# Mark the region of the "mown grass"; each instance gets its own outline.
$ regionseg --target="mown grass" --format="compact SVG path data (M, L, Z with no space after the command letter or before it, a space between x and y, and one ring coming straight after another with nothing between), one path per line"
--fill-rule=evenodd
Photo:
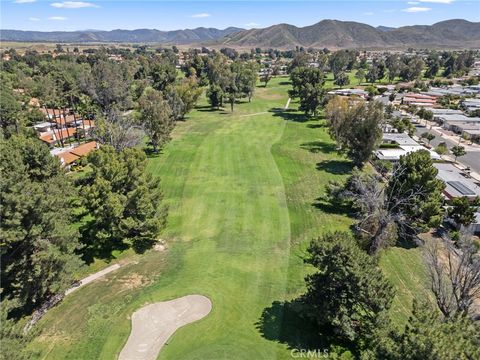
M127 265L102 280L80 289L67 297L63 303L50 311L40 323L40 335L31 345L43 359L113 359L119 353L129 334L131 313L145 304L170 299L189 294L204 294L212 300L213 310L206 318L178 330L161 352L160 359L291 359L287 344L279 340L283 325L281 317L268 324L268 339L260 332L261 313L275 302L293 299L304 291L303 277L307 271L302 259L309 240L327 231L347 229L352 221L339 209L335 209L318 199L329 180L346 178L351 169L350 162L337 154L322 120L310 121L296 111L282 111L287 99L288 85L285 78L272 79L267 88L259 87L252 103L239 103L234 112L210 110L205 102L176 128L172 141L161 155L149 157L148 170L161 178L169 213L168 225L162 237L168 239L169 249L165 252L150 251L143 255L129 255ZM397 271L396 259L406 254L392 252L393 259L382 264L391 274ZM396 285L410 288L415 279L406 277L404 283L397 281ZM395 306L403 313L409 310L400 307L407 299Z

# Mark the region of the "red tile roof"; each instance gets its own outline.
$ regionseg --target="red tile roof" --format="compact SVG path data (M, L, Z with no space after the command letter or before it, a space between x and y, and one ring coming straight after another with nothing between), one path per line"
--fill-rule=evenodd
M63 165L69 165L71 164L80 158L80 156L76 155L69 151L66 151L55 155L58 157L59 157L62 164Z
M70 150L71 153L76 155L80 157L88 155L88 153L89 153L94 150L97 149L97 145L96 141L90 141L92 142L85 143L79 146L74 148L75 149Z
M88 155L92 151L97 149L97 145L96 141L90 141L90 142L83 144L72 149L55 155L60 158L63 166L69 165L76 161L82 157Z
M60 141L61 138L66 139L70 137L74 136L77 130L74 128L68 128L70 129L57 130L44 134L39 137L40 139L41 140L50 144L51 144L57 141Z

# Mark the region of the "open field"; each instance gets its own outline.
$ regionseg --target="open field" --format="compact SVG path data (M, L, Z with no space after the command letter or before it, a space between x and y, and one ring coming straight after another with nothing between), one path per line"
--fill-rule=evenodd
M166 200L170 209L168 225L162 237L168 240L169 248L163 252L150 251L143 255L130 255L128 264L97 282L84 287L68 296L62 304L51 310L39 324L41 332L32 345L43 359L112 359L117 357L130 333L130 317L134 311L148 303L164 301L190 294L201 294L212 300L213 308L208 317L177 330L160 353L160 359L291 359L287 343L280 341L283 323L281 316L268 324L262 324L262 312L276 301L293 299L304 291L303 278L307 270L301 258L310 239L330 230L347 229L351 222L347 215L317 200L328 180L345 178L351 170L350 162L337 154L322 120L307 121L303 115L295 111L283 112L289 86L286 78L276 78L270 82L268 88L259 88L252 102L238 104L234 113L211 111L203 100L187 121L179 124L174 133L174 138L162 155L150 158L148 170L161 177ZM393 313L400 322L408 316L408 304L420 283L411 267L420 267L418 254L411 250L392 249L381 264L399 290ZM268 336L262 336L260 326Z

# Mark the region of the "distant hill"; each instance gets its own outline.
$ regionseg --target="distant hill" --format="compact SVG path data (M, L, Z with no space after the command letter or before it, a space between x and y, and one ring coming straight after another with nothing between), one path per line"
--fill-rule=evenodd
M252 29L234 33L222 40L223 44L230 46L248 46L290 48L298 46L321 48L395 48L418 47L444 47L467 48L480 47L480 23L463 20L451 20L440 22L430 26L424 25L408 26L386 30L384 26L380 29L364 24L355 22L331 20L323 20L316 24L300 28L292 25L281 24L262 29Z
M444 21L431 25L420 25L392 28L381 26L376 28L369 25L355 22L332 20L323 20L313 25L302 27L298 27L288 24L278 24L266 28L245 30L240 28L230 27L223 30L212 28L202 28L171 31L161 31L153 29L122 30L102 31L94 30L66 32L46 32L11 30L0 30L0 40L7 41L68 42L72 43L89 42L111 42L181 44L192 44L218 46L241 47L281 48L290 49L296 46L338 49L338 48L391 49L412 47L437 48L480 48L480 23L457 19Z
M209 28L199 27L201 28L170 31L163 31L152 29L122 30L103 31L99 30L71 31L67 32L60 31L50 32L11 30L0 30L0 40L5 41L46 42L69 42L73 43L90 42L120 42L143 43L186 44L213 41L242 30L244 29L232 27L221 30L214 28Z
M382 31L386 32L396 29L393 27L381 26L377 26L376 29Z

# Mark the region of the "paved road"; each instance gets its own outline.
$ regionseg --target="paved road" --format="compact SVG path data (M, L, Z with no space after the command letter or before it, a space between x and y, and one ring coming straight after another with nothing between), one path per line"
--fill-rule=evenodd
M451 148L459 143L446 138L442 137L442 133L434 128L429 130L423 125L416 125L416 135L420 137L421 134L427 131L429 131L437 137L430 142L435 148L439 143L443 142L447 143L448 147ZM470 167L472 171L480 173L480 151L478 152L467 152L467 154L458 159L458 162Z

